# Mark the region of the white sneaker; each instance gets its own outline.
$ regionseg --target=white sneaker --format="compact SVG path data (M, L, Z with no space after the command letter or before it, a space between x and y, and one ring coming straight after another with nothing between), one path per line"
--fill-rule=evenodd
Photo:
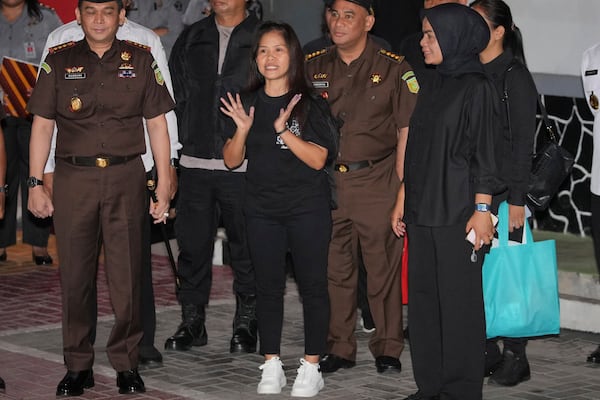
M257 394L277 394L281 393L281 389L286 386L286 379L282 363L279 357L275 357L268 360L258 368L263 371L262 372L261 380L257 388Z
M318 363L316 364L311 363L302 358L300 360L300 366L297 370L298 374L293 385L291 393L291 397L312 397L317 395L324 386L324 381Z

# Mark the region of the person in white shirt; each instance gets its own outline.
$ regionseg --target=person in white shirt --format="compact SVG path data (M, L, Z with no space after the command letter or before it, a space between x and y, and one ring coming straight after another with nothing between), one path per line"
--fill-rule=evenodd
M584 91L584 96L591 112L594 117L593 134L593 147L590 188L591 194L591 217L592 233L596 263L600 274L600 112L599 108L600 84L600 42L584 51L581 67L581 73ZM600 364L600 345L598 348L587 357L587 362L596 363Z
M162 355L154 346L156 320L153 287L152 288L150 219L147 219L143 240L144 246L144 252L142 282L142 309L143 337L140 344L139 359L140 366L160 365L162 361ZM149 29L125 18L125 22L117 32L117 39L132 41L149 47L152 55L155 59L162 73L169 92L173 98L173 88L166 55L159 36ZM49 34L41 60L45 59L50 48L63 43L82 40L85 36L81 27L76 20L61 26ZM169 111L166 116L171 152L171 196L173 197L177 189L177 179L176 168L178 157L178 151L181 147L178 138L177 120L174 111ZM55 165L54 155L56 135L56 129L52 141L52 148L44 172L44 185L48 185L50 190L52 186L52 177ZM154 168L154 161L150 147L148 133L144 122L146 145L146 153L141 156L145 169L148 173ZM124 1L124 5L126 8L130 1Z

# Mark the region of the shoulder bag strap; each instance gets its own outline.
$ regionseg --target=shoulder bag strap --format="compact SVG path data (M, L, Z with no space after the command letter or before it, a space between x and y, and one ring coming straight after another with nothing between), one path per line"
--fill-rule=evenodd
M541 115L544 125L547 136L549 140L555 143L558 143L558 141L552 125L549 120L545 107L541 101L541 96L538 95L538 103L540 110Z
M558 142L553 126L550 121L546 110L544 105L541 100L541 97L538 93L537 100L540 111L540 114L543 121L546 134L548 139L554 143L558 143ZM508 73L512 70L515 64L513 61L507 68L505 72L503 83L503 87L502 100L505 104L507 112L507 116L510 139L511 147L512 149L512 132L510 115L509 102L508 90L507 85L507 77Z

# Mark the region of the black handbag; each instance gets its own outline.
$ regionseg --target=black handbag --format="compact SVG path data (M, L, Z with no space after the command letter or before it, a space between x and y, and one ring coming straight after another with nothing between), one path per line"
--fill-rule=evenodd
M536 152L533 159L529 180L528 190L526 195L527 205L535 211L542 211L546 209L564 181L570 174L574 164L574 158L569 152L559 145L557 137L550 122L545 108L538 95L538 103L547 139L541 149ZM505 73L504 84L504 95L503 99L507 108L508 124L510 136L512 137L512 133L508 100L508 96ZM507 73L512 69L513 65L509 65Z

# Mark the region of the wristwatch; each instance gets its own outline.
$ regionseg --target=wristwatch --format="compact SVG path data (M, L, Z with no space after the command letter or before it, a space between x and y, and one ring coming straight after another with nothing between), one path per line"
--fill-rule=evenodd
M39 185L43 185L43 181L40 179L35 178L37 177L31 176L27 178L27 186L30 188L32 188Z
M491 205L486 203L476 203L475 206L475 210L481 212L487 212L491 211Z

